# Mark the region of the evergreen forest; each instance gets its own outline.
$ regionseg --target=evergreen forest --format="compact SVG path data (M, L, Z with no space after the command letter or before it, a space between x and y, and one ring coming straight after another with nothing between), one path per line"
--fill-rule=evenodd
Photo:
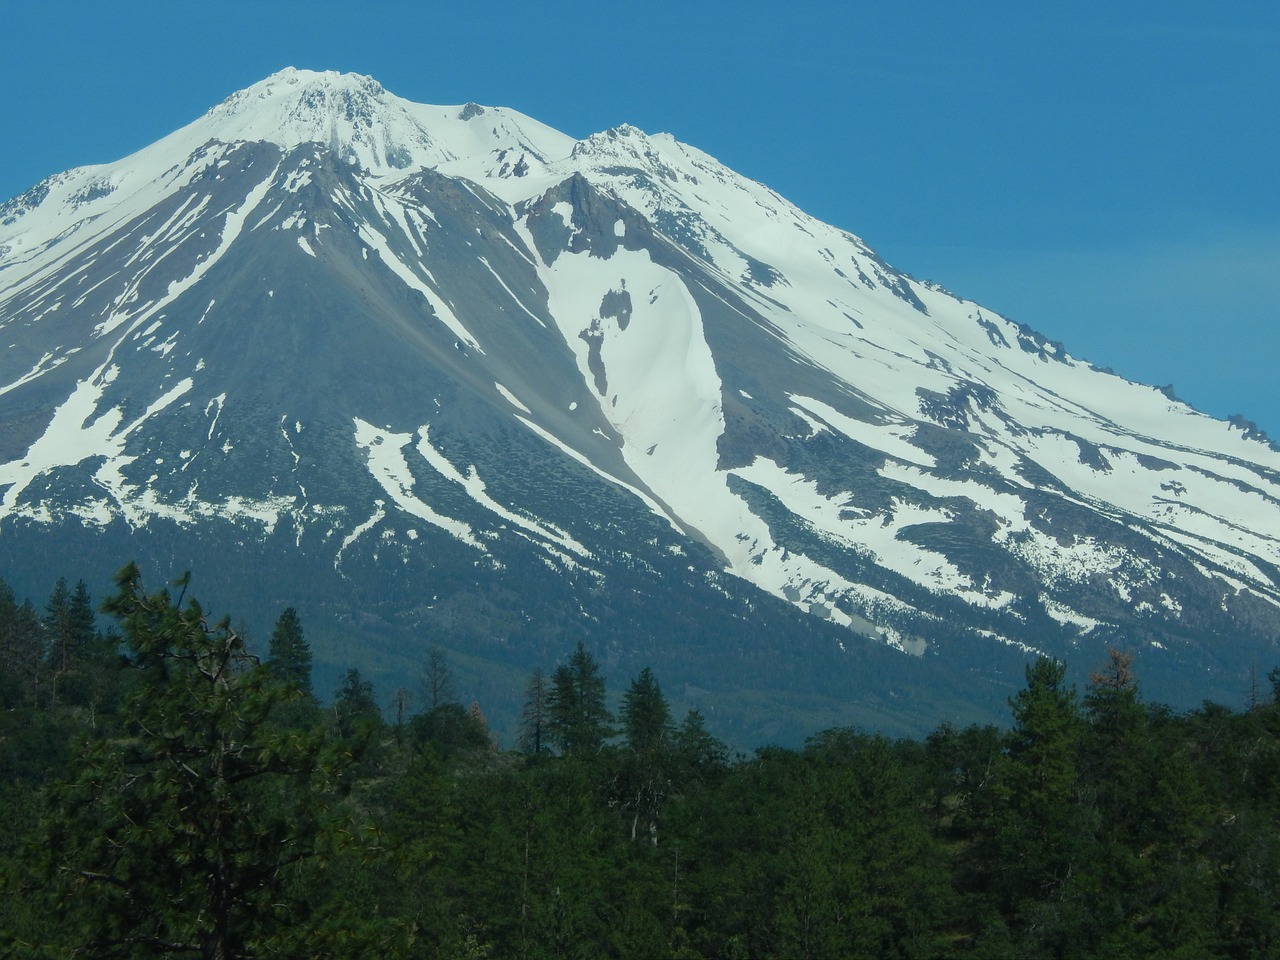
M846 727L815 733L800 750L769 746L732 755L695 711L674 717L657 676L643 669L611 709L599 663L581 642L551 669L528 676L519 744L494 744L480 704L459 703L447 655L437 648L425 655L418 689L383 698L352 668L330 703L314 695L305 625L293 608L279 614L264 657L252 655L228 619L214 619L191 597L186 577L151 593L132 564L116 575L116 592L97 607L83 584L60 580L41 608L0 584L0 868L0 955L24 958L399 958L1272 957L1280 954L1280 670L1235 709L1210 703L1183 714L1141 699L1139 662L1115 649L1080 691L1065 681L1065 665L1043 657L1027 666L1025 686L1010 699L1007 728L941 726L922 739L892 739Z

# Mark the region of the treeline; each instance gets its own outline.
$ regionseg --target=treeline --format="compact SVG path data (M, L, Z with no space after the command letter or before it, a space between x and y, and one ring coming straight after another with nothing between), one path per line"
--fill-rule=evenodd
M385 717L369 683L351 669L330 705L311 693L310 651L297 613L287 609L274 626L266 661L251 657L228 621L211 622L181 583L147 594L133 565L118 574L118 592L103 605L114 626L100 633L86 589L61 582L41 612L0 586L0 855L0 949L19 957L1043 957L1270 957L1280 952L1280 681L1241 712L1213 705L1182 715L1140 700L1131 657L1114 651L1079 695L1058 663L1044 658L1027 667L1026 687L1010 699L1011 727L939 728L920 742L834 728L812 737L801 751L769 747L732 758L694 710L677 720L650 670L632 679L613 715L597 662L581 644L549 674L529 677L519 748L503 752L491 741L480 706L459 704L442 651L427 654L415 706L401 695Z

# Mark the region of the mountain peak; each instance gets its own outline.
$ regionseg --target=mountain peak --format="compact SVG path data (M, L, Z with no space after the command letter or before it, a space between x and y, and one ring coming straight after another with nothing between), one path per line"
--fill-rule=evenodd
M372 77L354 73L320 72L288 67L229 97L189 129L199 141L263 141L289 149L308 142L320 142L346 160L376 176L399 176L406 172L455 162L480 164L475 170L459 172L484 177L494 155L505 151L528 154L530 160L547 161L568 154L572 139L515 111L468 102L460 105L433 105L414 102L391 93Z
M290 66L274 73L247 88L237 91L209 111L209 116L233 116L251 111L263 101L286 101L301 108L322 111L326 104L349 104L376 100L387 95L385 88L371 77L362 74L305 70Z
M1244 425L1212 421L1160 392L1093 369L1034 331L896 272L864 244L672 136L621 125L578 141L505 107L414 104L364 76L288 69L245 89L183 129L119 162L58 174L0 209L0 474L0 560L16 568L56 539L105 551L170 543L198 528L218 559L248 546L327 594L357 581L370 597L398 577L408 599L388 615L418 622L423 583L440 584L441 610L474 609L474 596L513 598L494 618L442 616L449 630L466 619L482 643L534 659L542 625L586 624L638 652L674 629L663 592L693 590L708 623L745 625L774 602L841 653L865 639L987 670L997 649L1079 656L1129 642L1201 662L1245 664L1280 641L1280 457ZM647 608L614 605L617 598L653 595Z
M205 149L210 143L229 145L243 142L272 144L288 152L306 143L319 143L343 161L373 177L396 179L422 169L448 167L451 175L479 181L517 171L516 177L569 155L574 139L514 110L472 103L442 106L417 103L395 95L370 76L287 67L231 95L200 118L134 154L114 162L78 168L47 179L0 209L0 249L12 254L39 249L65 238L106 211L114 218L144 209L179 182L201 174L213 155Z
M230 96L204 117L202 135L228 142L239 140L273 142L288 149L306 142L321 142L336 149L346 159L376 173L401 169L430 158L420 156L434 141L419 118L412 116L411 104L391 94L373 78L353 73L319 72L288 67Z

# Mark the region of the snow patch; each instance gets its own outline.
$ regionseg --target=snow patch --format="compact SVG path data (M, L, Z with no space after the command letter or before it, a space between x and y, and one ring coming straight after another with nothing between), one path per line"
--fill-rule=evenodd
M495 387L502 396L513 406L525 413L531 415L531 411L502 384L495 382Z
M440 475L462 487L474 501L502 518L541 539L553 543L582 557L591 557L589 551L563 531L521 515L496 502L488 493L474 466L470 466L464 475L439 451L431 445L429 437L429 425L423 425L419 430L419 441L416 448L419 453Z
M356 446L365 454L367 467L374 478L400 509L429 523L470 547L485 552L469 524L443 515L413 494L415 482L403 451L413 440L412 434L394 432L377 428L357 417L354 421Z

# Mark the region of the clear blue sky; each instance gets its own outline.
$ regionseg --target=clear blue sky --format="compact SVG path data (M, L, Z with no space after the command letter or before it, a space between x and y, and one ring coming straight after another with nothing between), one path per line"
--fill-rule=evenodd
M668 131L772 187L815 216L858 234L901 270L942 284L1064 342L1071 352L1144 383L1173 384L1181 397L1216 416L1243 413L1280 440L1280 155L1280 2L1136 0L1039 5L1001 0L877 3L573 2L554 0L468 4L364 2L65 2L15 3L0 16L5 49L0 61L0 199L70 166L118 159L193 119L227 95L286 65L369 73L398 95L427 103L475 102L511 106L577 137L627 121L650 132Z

